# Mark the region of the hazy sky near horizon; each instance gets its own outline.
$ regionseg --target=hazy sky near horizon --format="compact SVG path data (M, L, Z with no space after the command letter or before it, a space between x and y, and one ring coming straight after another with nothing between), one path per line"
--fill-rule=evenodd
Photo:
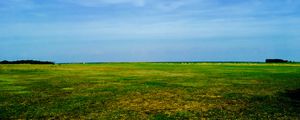
M300 0L0 0L0 60L34 59L41 60L49 60L57 62L62 62L129 61L262 61L266 58L279 58L300 61Z

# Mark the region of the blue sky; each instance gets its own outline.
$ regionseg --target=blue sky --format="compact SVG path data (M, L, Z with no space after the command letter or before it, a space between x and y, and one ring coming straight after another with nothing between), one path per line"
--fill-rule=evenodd
M266 58L282 58L296 61L300 61L300 0L0 0L0 60L34 59L41 60L49 60L57 62L93 62L98 61L102 62L131 61L262 61Z

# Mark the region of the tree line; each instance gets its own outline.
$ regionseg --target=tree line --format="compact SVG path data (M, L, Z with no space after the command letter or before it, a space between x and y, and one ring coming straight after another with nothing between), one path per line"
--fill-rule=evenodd
M1 61L0 64L56 64L54 62L50 61L45 61L31 60L23 60L11 61L3 60L5 61Z

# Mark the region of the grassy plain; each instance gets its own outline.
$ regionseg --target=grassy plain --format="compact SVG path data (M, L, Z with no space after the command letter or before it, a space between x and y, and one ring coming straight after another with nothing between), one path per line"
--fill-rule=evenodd
M225 119L300 119L299 100L288 97L287 90L294 90L300 88L300 64L279 64L229 63L186 63L182 64L176 63L106 63L104 64L72 64L50 65L0 65L0 119L112 119L190 119L209 118L216 119L220 118Z

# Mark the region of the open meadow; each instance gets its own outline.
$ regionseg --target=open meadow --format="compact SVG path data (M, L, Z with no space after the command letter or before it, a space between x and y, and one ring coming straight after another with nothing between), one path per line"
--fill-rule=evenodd
M69 64L47 65L0 65L0 119L106 119L188 119L211 118L216 119L220 118L225 119L300 119L300 112L299 95L299 91L295 91L300 88L300 64L274 64L252 63L105 63L101 64Z

